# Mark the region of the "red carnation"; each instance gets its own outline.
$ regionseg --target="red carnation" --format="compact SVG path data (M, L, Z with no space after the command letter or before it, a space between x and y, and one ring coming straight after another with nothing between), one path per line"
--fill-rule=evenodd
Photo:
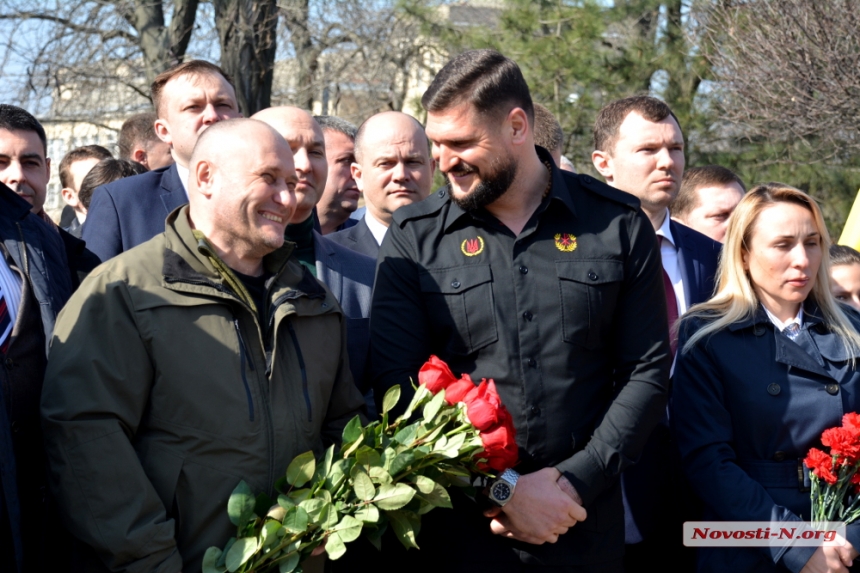
M499 413L502 407L501 399L498 394L493 380L482 379L481 383L466 394L464 401L467 407L467 415L470 421L478 430L483 432L488 430L500 422Z
M419 383L425 386L434 395L458 380L454 375L446 363L433 354L427 362L423 365L418 374Z
M478 455L487 459L486 464L482 464L482 469L490 468L500 472L515 465L518 458L518 448L516 442L516 433L510 413L503 406L499 411L500 423L488 431L479 433L484 446L484 452Z
M835 484L839 478L832 472L833 461L830 455L816 448L812 448L804 460L806 465L816 476L830 484Z
M831 456L838 456L845 463L853 465L860 456L860 442L857 435L843 427L829 428L823 432L821 440L824 445L831 448Z
M850 432L855 436L860 436L860 414L856 413L847 413L842 417L843 428Z
M448 404L453 405L464 400L467 394L476 388L475 384L468 374L463 374L461 378L450 385L445 390L445 398Z

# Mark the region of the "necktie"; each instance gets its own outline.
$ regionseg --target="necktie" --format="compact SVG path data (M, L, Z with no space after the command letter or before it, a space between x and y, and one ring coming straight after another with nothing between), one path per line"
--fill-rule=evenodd
M794 322L785 327L782 332L791 340L795 340L800 333L800 326L798 323Z
M11 338L11 334L13 326L11 321L11 317L7 305L7 300L2 288L0 288L0 352L5 354L8 348Z
M662 268L663 279L667 309L667 315L670 332L670 345L673 358L677 348L677 335L672 334L672 329L679 318L678 311L678 305L677 300L672 282L665 269L666 268ZM662 245L664 237L659 237L659 244Z

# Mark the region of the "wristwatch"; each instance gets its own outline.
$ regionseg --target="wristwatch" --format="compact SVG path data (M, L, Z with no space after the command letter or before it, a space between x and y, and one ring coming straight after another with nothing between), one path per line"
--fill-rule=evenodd
M517 472L512 469L507 469L489 485L488 498L499 506L504 506L512 497L514 493L516 484L520 476Z

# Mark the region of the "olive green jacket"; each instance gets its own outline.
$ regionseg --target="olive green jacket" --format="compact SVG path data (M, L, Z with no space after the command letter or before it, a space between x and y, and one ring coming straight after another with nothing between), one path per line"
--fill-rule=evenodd
M362 409L363 399L354 385L348 367L345 319L333 295L290 257L294 244L288 243L264 259L265 268L274 275L267 283L269 325L261 325L249 297L233 278L203 240L196 239L187 220L187 205L169 215L164 233L98 267L81 286L60 314L54 333L41 405L53 489L71 533L93 548L111 571L199 571L204 552L210 545L222 546L236 532L226 513L228 496L242 478L257 492L269 492L295 455L338 441L344 425Z

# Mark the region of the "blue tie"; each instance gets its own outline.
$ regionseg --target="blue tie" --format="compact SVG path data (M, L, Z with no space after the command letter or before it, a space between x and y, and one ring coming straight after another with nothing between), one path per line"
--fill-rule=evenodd
M786 328L782 331L790 340L795 340L800 333L800 326L798 323L794 322L785 327Z

